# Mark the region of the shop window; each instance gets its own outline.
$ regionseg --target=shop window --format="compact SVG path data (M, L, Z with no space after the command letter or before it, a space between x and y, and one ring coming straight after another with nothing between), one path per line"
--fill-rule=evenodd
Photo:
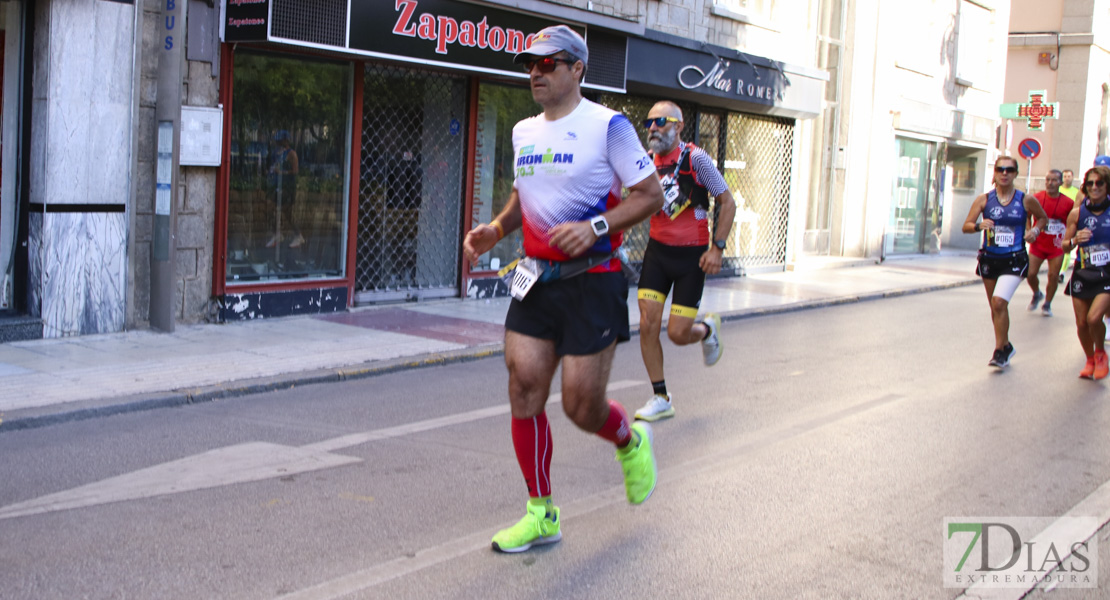
M990 10L968 0L963 0L960 5L959 22L959 34L957 44L957 71L956 83L967 86L984 87L987 83L991 65L991 47L994 40L992 33L992 15Z
M907 27L898 33L903 42L894 47L896 67L935 77L942 66L940 61L945 60L947 40L945 33L939 26L943 24L937 17L943 14L947 19L951 16L938 8L936 0L917 0L903 3L900 9L900 18L907 23L913 23L914 27Z
M471 223L475 225L488 222L499 214L504 207L511 193L514 177L512 130L516 123L523 119L536 115L542 110L533 99L530 89L482 82L479 89L477 131L475 154L474 193ZM516 259L522 244L522 233L518 230L509 234L496 245L493 250L479 259L476 270L497 270Z
M347 205L347 171L351 73L347 64L291 58L240 51L235 53L230 142L231 146L226 275L228 283L236 283L344 276Z

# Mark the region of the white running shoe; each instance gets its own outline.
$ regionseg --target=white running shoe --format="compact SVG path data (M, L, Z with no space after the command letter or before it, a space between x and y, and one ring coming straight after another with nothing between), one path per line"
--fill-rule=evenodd
M669 393L665 396L658 394L653 395L644 406L635 413L635 418L641 420L652 422L666 418L673 417L675 413L672 404L672 397Z
M1032 311L1036 310L1040 302L1044 297L1043 293L1039 291L1034 293L1031 302L1028 307L1028 311Z
M721 320L718 314L712 313L708 313L703 322L709 329L709 335L701 342L703 353L704 362L706 366L714 366L719 360L723 351L723 346L720 339L720 334Z

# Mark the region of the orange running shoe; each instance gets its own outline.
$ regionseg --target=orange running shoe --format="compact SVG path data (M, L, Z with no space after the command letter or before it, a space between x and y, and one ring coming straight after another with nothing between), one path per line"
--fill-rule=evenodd
M1095 353L1095 364L1093 374L1093 378L1097 380L1105 379L1110 371L1110 366L1107 353L1104 351Z
M1093 357L1088 358L1084 367L1081 371L1079 375L1080 378L1089 379L1093 379L1093 375L1095 368L1095 358Z

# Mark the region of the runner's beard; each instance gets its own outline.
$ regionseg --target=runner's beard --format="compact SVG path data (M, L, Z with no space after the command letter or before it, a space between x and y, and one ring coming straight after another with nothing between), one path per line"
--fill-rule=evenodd
M668 132L657 132L649 133L648 140L649 149L655 154L664 154L674 148L676 139L677 133L673 128Z

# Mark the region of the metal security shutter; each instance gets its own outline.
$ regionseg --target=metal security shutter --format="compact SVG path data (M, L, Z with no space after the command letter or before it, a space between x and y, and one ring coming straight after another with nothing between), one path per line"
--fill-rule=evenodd
M467 79L442 73L369 63L365 70L360 181L359 217L355 277L356 303L454 296L458 294L461 216L464 176L466 135Z
M589 52L589 63L585 78L585 83L605 86L624 90L626 81L627 39L623 37L590 30L587 34L587 45Z
M344 48L346 42L347 8L347 0L273 0L273 13L272 36Z
M729 113L727 117L727 132L721 169L737 203L737 216L725 253L725 267L740 267L743 271L760 270L780 270L785 266L786 244L793 148L793 120Z

